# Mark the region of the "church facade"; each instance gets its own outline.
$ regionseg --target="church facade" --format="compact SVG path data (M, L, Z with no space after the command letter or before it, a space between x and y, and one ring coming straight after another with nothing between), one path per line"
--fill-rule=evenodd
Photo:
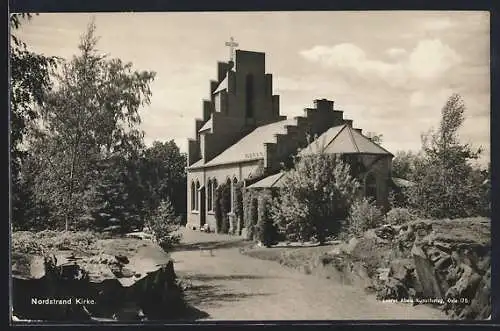
M279 96L272 94L273 88L272 75L265 72L265 53L240 50L236 50L234 61L218 63L217 80L210 81L210 99L203 101L203 117L195 121L195 138L188 140L187 194L187 226L198 229L207 224L210 229L217 231L215 215L215 190L220 183L230 184L232 196L236 183L250 179L274 175L279 172L283 164L290 161L292 155L297 154L298 149L308 146L308 137L318 136L323 141L328 141L331 152L349 156L349 160L355 160L361 167L358 173L364 187L365 194L373 196L379 204L385 205L387 201L392 154L362 135L361 129L352 129L353 120L343 118L343 111L334 109L334 102L326 99L314 100L314 108L305 108L303 116L288 118L280 114ZM230 217L233 209L231 205Z

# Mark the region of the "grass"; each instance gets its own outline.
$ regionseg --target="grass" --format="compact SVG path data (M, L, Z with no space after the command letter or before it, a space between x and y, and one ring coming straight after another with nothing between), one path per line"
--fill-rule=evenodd
M22 254L30 254L43 255L50 251L75 250L83 252L88 252L92 250L97 242L98 234L88 231L69 232L59 231L45 230L40 232L20 231L13 232L12 237L12 242L11 251Z

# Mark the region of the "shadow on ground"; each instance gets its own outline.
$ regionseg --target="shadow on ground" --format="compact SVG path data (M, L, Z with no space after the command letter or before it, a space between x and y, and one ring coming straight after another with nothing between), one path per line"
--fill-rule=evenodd
M196 251L206 249L222 249L231 248L244 247L249 245L249 242L243 240L225 241L211 241L195 243L182 243L176 246L173 251Z
M191 305L196 306L201 304L216 307L222 306L221 305L226 302L234 302L246 299L251 297L258 296L266 296L271 294L269 293L255 293L233 292L228 291L227 289L221 286L211 285L197 285L193 286L185 292L187 302Z
M177 319L175 320L178 321L194 321L210 317L210 315L206 312L199 309L190 304L186 307L186 308L183 315Z

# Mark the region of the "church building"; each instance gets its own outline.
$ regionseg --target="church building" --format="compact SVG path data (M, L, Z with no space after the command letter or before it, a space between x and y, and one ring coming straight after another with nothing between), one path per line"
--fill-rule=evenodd
M217 231L214 206L216 189L219 184L226 183L231 186L231 195L234 195L234 186L239 182L257 178L265 181L266 177L275 176L279 173L283 165L289 162L299 149L304 153L308 144L308 137L316 137L325 143L326 152L336 153L348 156L350 161L355 161L360 168L358 172L365 194L374 197L379 204L383 205L387 204L388 190L393 155L363 135L360 129L354 129L352 120L343 118L343 111L334 109L334 102L326 99L314 100L314 108L305 108L303 116L288 118L280 114L279 95L273 95L273 85L272 74L266 73L265 53L242 50L236 50L230 61L218 63L217 80L210 81L210 99L203 101L203 117L195 121L195 139L188 140L187 195L187 227L199 229L206 224L213 231Z

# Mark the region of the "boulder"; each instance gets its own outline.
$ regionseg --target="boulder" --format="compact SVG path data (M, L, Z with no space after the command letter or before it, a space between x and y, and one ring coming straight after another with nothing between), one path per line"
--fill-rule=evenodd
M409 296L408 288L404 284L404 283L397 279L389 277L382 288L377 291L377 298L380 300L385 300L389 299L400 300L408 298Z
M396 233L396 230L393 226L389 225L385 225L379 228L374 231L377 237L386 240L391 240L395 237Z
M158 319L166 320L179 318L185 308L182 291L177 285L173 262L163 250L156 246L142 247L130 256L110 255L102 253L96 256L79 255L75 252L59 252L53 255L27 259L30 265L22 267L19 259L13 263L17 270L13 277L13 310L19 319L28 320L61 321L118 320ZM38 299L50 298L71 301L65 301L60 304L33 304L33 298ZM42 260L42 271L38 268Z
M418 280L422 288L422 295L426 298L442 298L444 293L441 287L440 282L436 274L433 264L428 260L427 256L421 247L415 243L411 251L413 259Z
M405 283L412 280L413 274L415 267L411 259L399 259L391 262L389 270L388 276L399 280Z

